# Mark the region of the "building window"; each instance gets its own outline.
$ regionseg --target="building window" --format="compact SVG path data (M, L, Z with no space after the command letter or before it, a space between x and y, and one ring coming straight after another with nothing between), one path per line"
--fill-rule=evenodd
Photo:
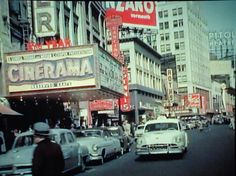
M182 15L183 11L182 12L182 8L178 8L178 15Z
M160 11L157 13L159 14L159 18L163 18L163 13L164 12Z
M183 61L187 60L186 59L185 53L181 53L181 60Z
M184 65L186 64L182 65L182 72L185 72L186 70L186 65Z
M178 27L178 23L177 20L174 20L173 23L173 27Z
M170 44L166 44L166 50L167 52L170 51Z
M164 17L168 17L168 11L166 9L164 12Z
M181 72L181 66L179 65L177 65L177 71L180 72Z
M169 23L167 22L165 22L165 29L169 29Z
M179 50L180 48L179 43L175 43L175 50Z
M183 19L179 19L179 27L183 26Z
M160 30L163 30L164 26L163 28L163 23L159 23L160 28L159 26Z
M179 31L179 36L180 38L184 38L184 31Z
M165 45L161 45L161 52L165 52Z
M160 34L160 37L161 41L164 41L164 34Z
M180 49L183 50L185 49L185 45L184 42L180 42Z
M182 78L182 82L187 82L187 75L183 75Z
M165 33L165 39L167 42L170 38L169 33Z
M180 54L177 54L175 55L176 61L180 61Z
M172 9L173 16L176 16L177 14L177 9Z
M65 18L65 37L68 38L69 38L69 25L70 27L69 23L69 19L66 15Z
M179 33L178 32L174 32L174 39L178 39L179 37Z

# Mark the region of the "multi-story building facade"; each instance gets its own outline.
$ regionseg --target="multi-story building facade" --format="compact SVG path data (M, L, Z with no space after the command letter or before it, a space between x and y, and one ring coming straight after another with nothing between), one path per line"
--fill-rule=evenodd
M158 50L162 55L170 53L175 56L176 60L176 66L178 89L178 93L185 95L193 93L198 93L205 97L207 102L207 109L210 109L210 104L211 99L210 95L211 85L208 83L211 81L209 69L209 64L208 35L206 27L206 23L201 16L201 13L199 8L197 2L186 2L158 2L158 16L159 22L158 45ZM195 111L197 110L195 107Z
M220 84L221 93L222 101L222 108L220 109L220 113L223 113L227 115L231 115L235 114L235 70L234 68L231 60L211 60L210 62L210 66L211 76L212 80ZM213 93L215 92L212 92L213 96L213 106L215 101L216 96Z
M155 115L156 109L154 109L158 107L158 102L163 99L163 87L161 77L161 64L160 60L161 56L154 50L149 46L139 39L135 37L136 38L129 38L121 40L120 47L121 51L126 59L128 64L129 80L129 87L131 99L131 107L134 112L135 118L130 120L136 123L140 123L142 119L140 115L142 111L146 111L146 116L150 115L154 117Z

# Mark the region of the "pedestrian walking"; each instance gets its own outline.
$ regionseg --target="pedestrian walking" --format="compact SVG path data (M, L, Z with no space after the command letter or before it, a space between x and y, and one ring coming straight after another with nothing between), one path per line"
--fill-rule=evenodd
M37 146L34 151L33 155L32 164L32 175L35 176L58 176L62 175L62 171L64 170L64 165L65 165L62 151L60 145L51 141L49 137L50 133L49 134L50 130L49 125L43 122L38 122L34 124L34 141L37 145Z

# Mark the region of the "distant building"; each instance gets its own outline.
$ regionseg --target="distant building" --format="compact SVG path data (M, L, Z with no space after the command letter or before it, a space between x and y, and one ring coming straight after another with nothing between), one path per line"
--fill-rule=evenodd
M159 23L158 42L158 50L161 55L168 54L170 53L175 56L178 89L178 93L184 95L195 93L199 94L205 97L206 101L206 109L209 110L210 109L211 99L210 95L211 85L208 83L211 81L209 67L209 60L208 39L207 26L201 14L201 12L197 2L170 2L164 1L162 2L158 2L158 19ZM196 108L193 108L194 112L198 112L200 107Z
M231 115L235 114L235 70L233 67L231 60L211 60L210 62L210 66L211 76L212 80L219 83L221 86L221 91L222 103L223 105L220 111L220 112L225 114L227 115ZM215 98L217 97L213 94L213 103L215 102Z

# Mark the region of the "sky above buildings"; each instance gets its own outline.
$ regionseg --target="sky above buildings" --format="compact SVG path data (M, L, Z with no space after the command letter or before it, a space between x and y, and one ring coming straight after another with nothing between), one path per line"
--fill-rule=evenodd
M236 1L230 0L232 1L226 0L228 1L200 1L200 6L201 10L207 21L209 30L224 31L232 31L232 30L236 31Z

